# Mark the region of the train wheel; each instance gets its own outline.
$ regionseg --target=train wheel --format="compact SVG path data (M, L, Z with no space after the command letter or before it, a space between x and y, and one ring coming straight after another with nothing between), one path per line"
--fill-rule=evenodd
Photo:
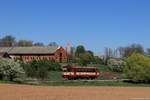
M89 79L93 80L96 78L92 77Z
M72 80L73 79L69 77L68 80Z

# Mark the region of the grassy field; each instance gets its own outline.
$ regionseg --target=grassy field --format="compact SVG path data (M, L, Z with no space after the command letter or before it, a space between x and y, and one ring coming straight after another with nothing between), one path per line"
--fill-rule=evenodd
M46 82L42 82L38 85L54 86L122 86L129 87L127 86L134 87L150 87L150 84L146 84L142 83L144 84L140 83L130 83L119 81L82 81L78 80L76 81L55 81L51 82L53 81L49 82L48 81Z
M59 80L59 81L57 80L55 81L28 81L21 83L16 82L4 81L0 81L0 84L26 84L31 85L46 86L114 86L119 87L117 86L130 87L150 87L150 84L142 83L130 83L121 81L111 80Z

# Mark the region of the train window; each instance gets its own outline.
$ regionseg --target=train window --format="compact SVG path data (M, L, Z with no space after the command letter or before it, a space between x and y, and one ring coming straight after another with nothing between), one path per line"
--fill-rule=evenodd
M93 69L87 69L87 72L95 72L97 70Z
M85 70L86 69L79 68L78 67L77 72L84 72Z

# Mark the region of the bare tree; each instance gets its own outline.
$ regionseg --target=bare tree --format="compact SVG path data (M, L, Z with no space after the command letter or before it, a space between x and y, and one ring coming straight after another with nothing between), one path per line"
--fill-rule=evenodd
M105 48L105 50L104 54L105 52L104 57L105 55L104 60L106 61L104 61L106 65L107 63L107 62L112 56L113 58L113 50L110 48Z
M44 44L39 42L35 43L34 42L34 46L44 46Z
M10 35L7 35L1 39L0 40L0 46L3 47L9 47L14 46L16 42L15 37L14 37Z
M29 40L19 40L17 44L17 46L23 46L21 47L29 46L33 46L33 42Z
M55 42L51 42L47 45L50 46L57 46L59 45Z

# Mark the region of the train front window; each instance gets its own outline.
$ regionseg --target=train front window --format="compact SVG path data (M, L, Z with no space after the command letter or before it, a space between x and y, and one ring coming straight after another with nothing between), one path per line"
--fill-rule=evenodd
M64 67L63 70L63 72L71 72L71 68Z

